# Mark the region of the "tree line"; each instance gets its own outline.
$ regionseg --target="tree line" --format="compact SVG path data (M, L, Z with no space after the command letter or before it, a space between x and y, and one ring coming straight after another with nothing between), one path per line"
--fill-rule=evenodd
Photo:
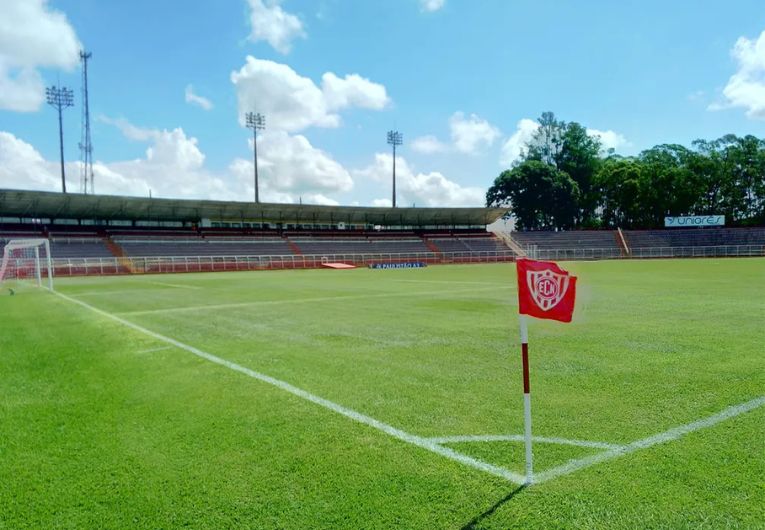
M629 228L654 228L663 226L665 216L718 214L726 216L726 224L743 226L765 224L765 140L749 135L742 137L730 134L716 140L695 140L690 148L676 144L662 144L646 150L636 156L624 157L604 149L599 137L590 135L580 123L559 121L552 112L546 112L539 119L539 127L512 168L502 172L487 191L487 206L510 206L518 229Z

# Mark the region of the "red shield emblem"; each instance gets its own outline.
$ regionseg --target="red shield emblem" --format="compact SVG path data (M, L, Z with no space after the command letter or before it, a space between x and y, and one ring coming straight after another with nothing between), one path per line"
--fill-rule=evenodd
M533 299L542 311L547 311L555 307L564 298L569 286L569 276L556 273L548 269L543 271L534 271L528 270L526 274L526 279Z
M570 322L573 314L576 292L576 282L577 278L559 267L556 263L537 261L526 259L520 259L516 261L519 303L519 313L538 318Z

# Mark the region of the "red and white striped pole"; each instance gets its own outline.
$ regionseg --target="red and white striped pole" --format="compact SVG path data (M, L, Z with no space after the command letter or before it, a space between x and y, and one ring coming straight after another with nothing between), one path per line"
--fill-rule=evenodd
M527 317L524 315L519 315L520 323L520 331L523 377L524 407L524 425L525 459L526 484L531 484L533 479L533 460L532 445L531 422L530 380L529 375L528 342L528 336Z

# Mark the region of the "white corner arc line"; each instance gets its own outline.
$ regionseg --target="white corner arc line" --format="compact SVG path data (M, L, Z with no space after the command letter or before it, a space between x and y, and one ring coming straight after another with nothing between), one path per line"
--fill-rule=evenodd
M363 414L308 392L283 381L219 357L153 331L66 295L56 292L57 296L83 307L132 329L179 348L211 362L220 365L276 387L289 393L337 413L359 423L372 427L400 440L424 449L462 464L520 485L526 481L522 475L488 463L439 445L425 438L411 434Z
M658 434L591 456L572 460L562 465L537 474L534 478L534 483L541 483L605 461L624 456L633 452L675 440L695 431L711 427L721 422L761 407L765 404L765 396L760 396L749 401L732 406L710 416L684 425L678 426Z
M460 435L436 437L428 438L429 440L439 444L458 443L485 442L499 442L503 441L516 442L523 442L525 439L523 435L519 434L511 435ZM532 442L566 445L592 448L603 449L618 449L624 447L624 445L595 441L572 439L554 437L532 436Z

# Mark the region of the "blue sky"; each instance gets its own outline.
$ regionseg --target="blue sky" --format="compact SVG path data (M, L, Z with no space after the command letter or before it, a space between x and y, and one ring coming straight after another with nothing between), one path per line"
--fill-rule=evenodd
M80 74L76 54L81 45L91 50L90 81L97 191L143 195L151 188L155 196L205 197L246 200L252 195L250 134L239 121L246 109L265 112L268 126L259 143L265 200L384 205L389 196L389 152L384 133L393 127L403 132L399 203L437 206L480 204L483 193L534 129L530 121L549 109L565 120L581 122L621 154L633 154L659 143L683 143L730 133L765 135L765 8L754 0L684 2L395 0L384 2L348 0L228 0L221 2L54 0L2 0L6 23L0 22L0 186L58 190L56 166L58 150L55 112L33 95L44 85L59 83L76 89L76 107L65 113L65 135L70 187L77 190L80 126ZM188 87L212 106L207 110L185 98Z

